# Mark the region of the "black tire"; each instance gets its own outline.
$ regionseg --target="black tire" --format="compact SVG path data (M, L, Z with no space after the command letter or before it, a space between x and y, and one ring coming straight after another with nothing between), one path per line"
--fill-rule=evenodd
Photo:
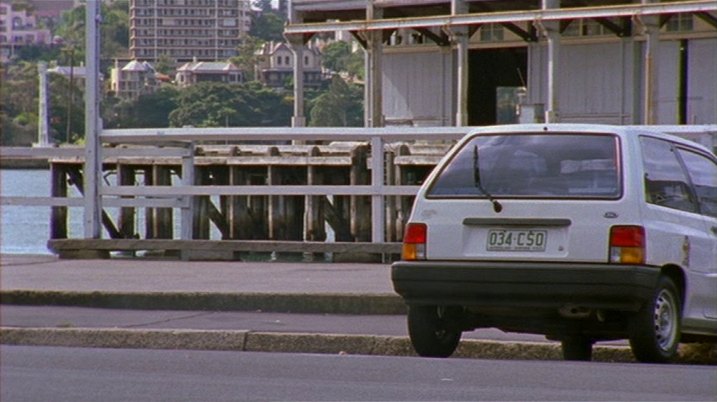
M679 345L681 328L681 297L673 280L666 276L661 276L658 281L653 298L641 308L641 310L632 317L629 323L629 338L632 351L638 361L650 363L665 363L670 361L675 357Z
M447 308L435 306L409 306L408 313L408 328L410 340L417 354L424 357L448 357L454 352L457 347L461 337L462 331L450 328L450 323L447 317Z
M591 339L581 336L571 336L562 339L561 344L562 352L564 360L577 361L590 361L592 357L592 352L593 342Z

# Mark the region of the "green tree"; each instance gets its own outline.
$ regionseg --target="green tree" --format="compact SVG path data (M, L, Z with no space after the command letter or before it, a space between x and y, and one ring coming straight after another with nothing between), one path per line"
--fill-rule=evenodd
M339 72L346 71L348 60L351 54L350 46L347 42L341 41L335 41L326 46L322 51L322 62L323 66L332 71Z
M60 22L57 27L55 34L61 38L62 55L59 62L64 65L71 65L72 62L78 63L85 60L85 6L80 6L62 13Z
M328 91L320 95L312 101L311 106L309 126L316 127L326 126L331 127L339 127L354 126L358 127L363 125L363 109L362 102L363 94L361 88L356 85L349 85L339 76L335 75L332 80Z
M249 35L243 40L241 45L237 49L237 56L232 57L230 61L240 69L244 74L246 81L252 81L256 79L255 75L254 68L260 60L256 53L264 42L260 39Z
M22 145L26 146L31 144L37 139L37 109L38 105L37 96L38 89L37 68L35 64L22 61L15 64L3 66L2 68L0 99L0 121L2 121L2 129L0 141L3 145Z
M322 65L332 71L349 74L349 76L362 79L364 75L364 55L363 51L352 52L350 44L343 41L336 41L326 46L322 52Z
M101 55L102 59L107 60L123 55L127 55L129 47L129 34L130 30L129 23L129 0L117 0L108 4L102 3L101 46Z
M259 83L241 84L228 84L216 82L203 82L181 90L177 97L177 108L170 113L170 125L176 127L188 126L201 127L236 126L288 125L290 119L291 105L287 104L280 95L263 87Z
M84 123L84 100L82 95L85 90L78 85L78 80L74 79L72 81L67 77L56 74L48 74L49 108L50 128L55 141L61 143L67 142L72 143L76 143L82 140L85 132ZM73 96L67 96L70 94L76 94Z
M176 72L176 64L177 64L176 60L172 58L166 54L161 54L158 59L154 66L156 71L163 74L170 75Z
M118 0L109 4L101 3L102 22L100 26L101 43L100 58L104 60L110 60L118 56L127 54L129 45L129 2L125 0ZM74 60L83 62L85 58L85 20L86 8L84 4L62 13L60 21L57 26L55 34L63 39L63 48L72 48ZM66 59L62 61L68 63Z
M34 62L43 61L48 62L56 60L60 57L60 48L52 45L38 44L32 45L25 45L18 48L15 53L15 57L17 61L23 61Z
M137 100L122 99L111 97L104 100L103 105L103 121L106 128L154 128L167 127L170 125L169 118L170 113L177 107L177 97L180 91L172 86L165 86L158 89L155 93L142 95Z
M255 15L252 19L252 24L249 33L250 35L266 41L284 41L283 33L285 20L282 16L272 11L262 12Z
M346 71L350 76L358 79L363 80L365 76L365 54L361 49L352 53L351 54L346 62Z

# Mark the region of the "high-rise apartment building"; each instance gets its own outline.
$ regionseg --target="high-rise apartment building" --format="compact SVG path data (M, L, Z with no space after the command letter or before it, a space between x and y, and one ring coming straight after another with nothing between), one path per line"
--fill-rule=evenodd
M209 61L224 60L237 54L237 47L243 37L250 29L250 17L251 9L250 0L130 0L130 50L131 58L139 60L155 61L164 55L181 62L195 59Z

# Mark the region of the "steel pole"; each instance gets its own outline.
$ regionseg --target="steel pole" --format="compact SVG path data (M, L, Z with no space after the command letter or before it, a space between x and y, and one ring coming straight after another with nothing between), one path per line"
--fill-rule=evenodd
M85 238L101 238L101 202L100 198L101 172L102 167L100 154L101 148L99 137L101 126L99 119L99 59L100 55L99 46L99 31L98 26L100 21L99 0L87 0L86 7L86 52L85 61L86 65L85 104L85 153L84 176L84 230Z

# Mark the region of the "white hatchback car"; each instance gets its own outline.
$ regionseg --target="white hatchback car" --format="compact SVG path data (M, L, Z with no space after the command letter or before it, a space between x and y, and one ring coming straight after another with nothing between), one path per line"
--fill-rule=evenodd
M565 359L590 360L595 341L628 338L636 359L647 362L666 362L675 356L679 342L717 341L717 158L709 149L687 140L641 128L594 125L547 124L487 127L473 131L455 145L429 176L417 195L405 234L401 260L391 265L393 286L409 305L408 324L411 341L418 355L447 357L455 351L463 331L492 326L506 331L542 334L561 343Z

